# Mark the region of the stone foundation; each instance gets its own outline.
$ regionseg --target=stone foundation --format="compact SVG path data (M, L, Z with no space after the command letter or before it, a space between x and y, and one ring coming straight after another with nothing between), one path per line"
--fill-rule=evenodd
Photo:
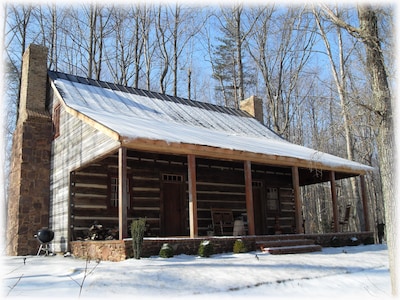
M71 242L71 253L75 256L80 258L96 260L109 261L122 261L131 256L130 254L131 250L126 247L125 242L120 240L110 240L108 241L77 241Z
M348 233L311 234L260 236L245 236L239 237L235 236L223 237L176 238L145 238L144 240L141 257L157 256L163 244L166 243L170 244L174 250L174 255L184 254L191 255L196 255L200 244L203 240L208 240L212 242L215 253L219 253L232 252L234 243L237 239L241 239L249 251L258 251L256 243L269 240L304 239L313 239L315 243L324 247L333 247L332 240L335 236L335 246L342 246L349 245L350 238L355 237L361 243L368 243L369 239L373 238L373 232L350 232ZM74 256L81 258L86 258L103 260L108 261L119 261L133 257L132 246L132 239L127 239L122 241L118 240L104 241L77 241L71 242L71 251Z

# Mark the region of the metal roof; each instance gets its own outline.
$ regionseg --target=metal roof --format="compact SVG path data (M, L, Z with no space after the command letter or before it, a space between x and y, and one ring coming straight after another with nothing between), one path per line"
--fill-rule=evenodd
M213 149L226 149L236 151L240 153L252 153L282 158L292 158L309 162L311 167L315 163L318 167L325 166L329 169L338 167L351 170L363 172L373 169L367 166L325 153L288 142L245 112L230 108L181 98L144 90L114 84L57 72L49 71L49 75L66 105L72 109L108 128L119 135L121 140L128 141L137 141L141 140L160 141L177 145L195 145L209 147Z

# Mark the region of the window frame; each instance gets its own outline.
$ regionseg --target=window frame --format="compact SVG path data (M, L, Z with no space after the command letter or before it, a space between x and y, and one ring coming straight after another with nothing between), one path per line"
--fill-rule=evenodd
M118 190L119 181L119 177L117 173L110 173L109 172L107 181L108 183L107 208L113 210L118 210L119 207L118 196L119 191ZM128 211L134 210L133 209L132 200L132 179L129 173L126 179L127 181L127 207Z
M60 135L60 128L61 110L61 105L62 104L58 103L54 106L52 118L53 128L53 139L55 139L59 137Z
M271 212L277 212L280 210L279 203L280 198L279 197L279 188L277 187L267 187L266 190L266 198L267 210Z

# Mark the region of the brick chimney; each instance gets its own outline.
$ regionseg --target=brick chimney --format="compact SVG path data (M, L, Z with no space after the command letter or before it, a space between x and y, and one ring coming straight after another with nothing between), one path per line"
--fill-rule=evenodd
M254 117L263 124L264 124L263 106L262 101L261 99L255 96L251 96L250 98L240 101L240 109L247 112L248 113Z
M34 236L38 230L44 227L48 227L49 221L50 171L50 163L52 132L52 123L50 115L46 110L47 80L47 48L37 45L30 45L23 55L21 86L18 121L13 136L12 154L9 178L8 197L7 240L7 255L20 255L37 254L39 243Z

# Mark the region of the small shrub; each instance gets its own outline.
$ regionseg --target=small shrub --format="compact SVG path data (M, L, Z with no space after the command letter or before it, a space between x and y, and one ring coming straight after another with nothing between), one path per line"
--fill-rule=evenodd
M207 240L201 242L198 251L198 255L201 257L208 257L213 254L213 246L211 242Z
M160 257L165 258L169 258L174 256L174 252L172 246L167 243L165 243L161 248L159 254Z
M133 255L135 259L140 259L140 256L142 248L145 229L146 229L146 220L141 218L140 219L134 220L131 225L132 244L133 250Z
M247 248L246 248L244 243L241 239L237 239L234 244L233 247L233 253L243 253L247 252Z

